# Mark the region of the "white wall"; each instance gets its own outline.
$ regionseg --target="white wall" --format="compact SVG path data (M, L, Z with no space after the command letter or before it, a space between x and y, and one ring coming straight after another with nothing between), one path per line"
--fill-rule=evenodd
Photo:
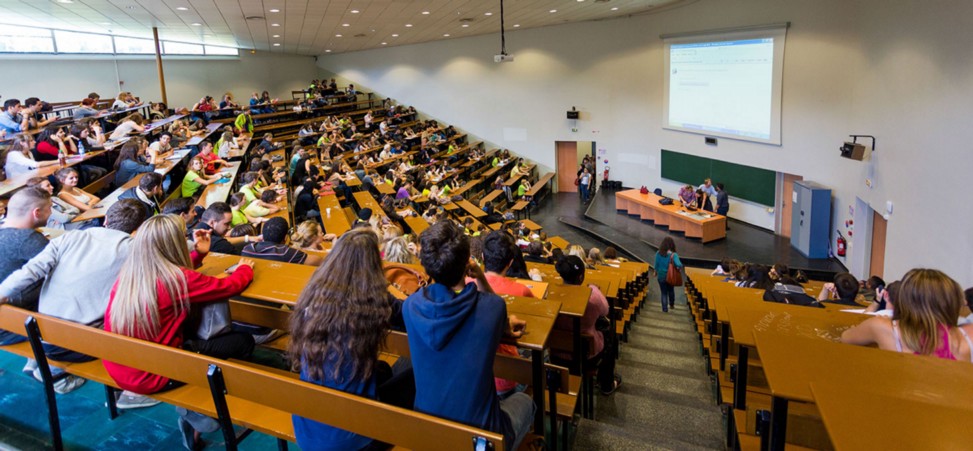
M491 56L499 51L499 36L476 37L320 57L319 67L382 96L389 96L500 146L506 146L550 168L555 168L555 140L591 140L607 150L613 176L629 186L660 186L672 194L677 185L660 180L659 155L662 148L800 175L834 189L833 227L842 229L858 196L881 212L889 200L896 206L889 219L885 279L896 279L912 266L941 268L966 286L973 286L973 209L968 207L965 178L973 172L969 118L973 116L973 55L965 48L973 38L967 19L973 16L973 3L962 1L927 2L758 0L706 0L649 16L566 25L507 33L508 50L517 57L513 64L493 64ZM791 21L785 54L781 147L721 139L717 148L704 145L702 136L662 130L662 45L659 34L772 23ZM876 134L879 143L871 161L857 162L840 158L837 148L851 134ZM772 230L774 217L763 206L732 202L730 215ZM504 140L504 127L526 128L528 140L516 143ZM574 105L583 113L575 134L563 114ZM863 180L871 175L874 183L870 189ZM853 236L849 253L857 252Z
M130 91L144 100L161 101L155 57L125 57L58 55L40 56L4 56L0 61L0 85L3 99L35 97L50 101L68 101L79 100L94 90L104 97L113 97L121 90ZM273 97L291 99L291 91L305 88L320 72L311 56L282 55L259 52L253 55L242 50L238 58L217 57L192 59L177 57L163 57L168 100L171 107L190 107L204 95L212 95L219 101L221 95L227 91L233 92L238 102L248 100L251 92L267 90ZM118 79L124 82L119 89Z

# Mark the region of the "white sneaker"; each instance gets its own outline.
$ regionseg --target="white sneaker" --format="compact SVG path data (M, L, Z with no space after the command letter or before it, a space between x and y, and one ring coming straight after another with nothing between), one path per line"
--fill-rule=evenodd
M256 345L264 344L272 341L284 334L284 332L278 329L274 329L270 332L262 335L252 334Z
M56 393L61 394L65 394L75 390L76 389L81 387L87 380L73 375L69 375L54 384L54 389Z
M27 359L26 363L22 370L23 373L29 376L32 376L34 371L38 368L36 360L32 359Z
M66 394L82 386L86 381L85 379L72 375L68 375L62 379L55 382L53 386L56 393L61 394ZM35 368L32 372L32 376L39 382L43 383L43 380L39 368Z
M159 404L161 401L146 396L137 394L126 390L121 393L116 403L116 407L121 410L149 407Z

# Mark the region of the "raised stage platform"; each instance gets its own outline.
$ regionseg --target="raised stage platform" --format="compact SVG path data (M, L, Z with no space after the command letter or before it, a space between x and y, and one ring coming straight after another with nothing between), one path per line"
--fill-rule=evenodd
M557 208L559 222L586 233L600 241L614 246L625 253L647 262L652 263L657 246L665 236L671 236L675 241L681 260L689 266L715 267L723 257L731 257L739 260L764 264L784 263L793 269L800 269L817 279L827 279L837 272L847 271L836 259L809 259L791 247L789 239L776 235L772 232L730 219L725 239L702 243L699 239L687 238L682 234L626 214L615 210L615 190L599 190L586 210ZM560 193L548 201L573 203L578 202L576 194ZM579 214L569 214L574 211L583 212Z

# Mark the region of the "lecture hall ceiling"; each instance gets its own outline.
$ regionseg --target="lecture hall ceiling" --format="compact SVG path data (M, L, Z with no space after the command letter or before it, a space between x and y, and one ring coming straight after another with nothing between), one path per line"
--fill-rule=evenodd
M284 53L314 55L346 52L489 34L500 34L500 0L337 0L333 1L315 0L0 0L0 23L25 25L93 32L105 32L136 37L151 37L151 27L158 27L162 38ZM691 3L697 0L505 0L505 27L508 31L650 13Z

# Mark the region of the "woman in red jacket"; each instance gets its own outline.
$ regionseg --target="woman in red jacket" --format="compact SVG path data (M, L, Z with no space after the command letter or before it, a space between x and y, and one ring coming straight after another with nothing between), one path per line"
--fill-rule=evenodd
M255 343L248 333L231 331L206 340L184 340L183 326L189 316L191 304L203 303L221 300L240 293L253 279L252 260L243 258L233 273L224 278L209 277L193 270L200 265L210 246L210 231L195 231L193 252L187 248L183 233L186 227L182 219L175 215L158 215L147 220L136 235L131 256L123 267L111 292L105 318L105 330L174 347L183 347L184 343L194 351L221 358L249 358ZM124 390L144 395L172 389L182 384L176 381L104 360L104 366L116 383ZM210 432L219 427L214 419L179 408L179 424L187 448L193 449L199 446L199 431Z

